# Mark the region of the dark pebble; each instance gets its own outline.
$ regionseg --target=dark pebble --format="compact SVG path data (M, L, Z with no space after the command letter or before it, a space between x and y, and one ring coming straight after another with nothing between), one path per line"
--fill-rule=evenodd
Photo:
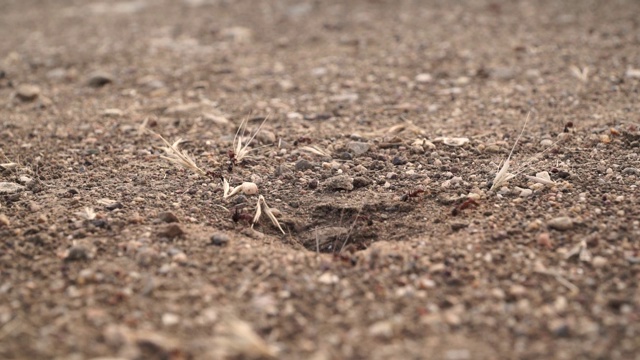
M210 244L216 246L220 246L222 247L227 246L230 240L228 236L226 234L218 233L213 235L212 235L210 239Z
M160 237L171 239L181 236L185 233L184 232L180 226L174 223L175 224L169 224L159 230L158 235Z
M89 252L87 248L83 246L72 246L68 251L64 259L66 261L74 261L87 260L89 257Z
M398 156L397 156L392 159L392 164L396 166L398 166L403 165L407 163L407 160Z
M237 195L232 201L234 205L239 205L247 203L248 201L247 197L243 195Z
M103 87L103 86L113 82L113 78L108 74L99 72L92 74L87 82L88 86L96 88Z
M316 179L313 179L309 181L308 185L309 189L316 189L318 187L319 183L320 182Z
M348 152L342 152L341 154L340 152L339 158L343 160L352 160L353 158L352 154Z
M158 213L158 218L159 222L168 223L177 223L180 221L179 220L176 215L171 212L163 212L159 214Z
M454 232L465 228L469 226L469 224L465 222L455 222L450 224L451 228Z
M106 220L102 219L94 219L89 222L94 226L98 228L103 228L103 229L108 227L108 223Z
M370 179L365 177L355 177L353 182L354 188L360 188L369 186L374 182Z
M314 168L313 164L307 160L303 159L300 160L295 163L295 167L296 171L303 171L307 170L312 169Z
M108 205L106 207L107 210L112 211L116 209L120 209L123 208L123 204L119 202L115 202L115 203Z

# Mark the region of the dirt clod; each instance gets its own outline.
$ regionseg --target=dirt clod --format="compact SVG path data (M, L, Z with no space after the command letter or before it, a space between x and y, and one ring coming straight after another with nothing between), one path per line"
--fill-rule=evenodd
M184 235L184 231L179 225L174 223L175 224L169 224L161 227L157 233L158 236L162 238L173 239L180 236Z

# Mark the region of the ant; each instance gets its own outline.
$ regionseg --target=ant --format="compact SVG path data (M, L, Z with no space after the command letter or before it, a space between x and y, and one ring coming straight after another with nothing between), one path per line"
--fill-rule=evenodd
M227 169L230 174L233 170L233 168L237 163L237 161L235 152L231 149L232 150L228 150L227 155L229 158L228 167Z
M249 214L243 212L241 208L242 207L236 207L234 212L232 215L232 220L236 223L243 221L250 223L253 221L253 217Z
M219 171L208 171L207 170L206 175L213 179L217 178L219 179L223 179L222 173Z
M462 210L466 209L473 206L473 207L477 207L479 205L476 200L470 198L455 207L452 211L452 216L456 216L462 212Z
M293 145L296 146L299 144L306 143L312 143L312 139L308 137L305 137L303 136L294 141Z
M570 121L566 123L564 128L563 131L564 133L568 133L570 128L572 128L574 126L573 122Z
M411 198L415 198L421 193L425 193L425 191L421 189L416 189L418 190L415 190L405 194L401 197L401 201L407 201Z

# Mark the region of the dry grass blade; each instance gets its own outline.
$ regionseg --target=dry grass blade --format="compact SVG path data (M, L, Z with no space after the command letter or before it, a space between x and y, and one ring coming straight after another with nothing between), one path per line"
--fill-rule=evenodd
M182 139L179 139L172 144L170 143L160 135L158 133L158 137L164 142L166 146L162 148L167 155L165 156L159 156L162 158L169 161L175 165L188 169L199 175L204 176L206 175L206 172L197 166L195 162L186 151L178 149L181 142L182 144Z
M287 234L282 228L277 219L266 202L265 198L261 195L260 195L257 202L256 209L256 213L253 220L252 226L259 221L263 211L269 218L273 224L275 226L284 234ZM264 209L261 208L264 207Z
M17 163L10 162L8 163L0 164L0 170L8 171L12 171L16 169L17 169L18 165Z
M587 83L589 79L589 68L585 67L581 69L578 67L574 65L573 64L570 68L571 73L578 79L583 83Z
M516 176L508 172L510 165L510 160L517 144L523 134L530 117L530 111L527 116L521 132L515 142L507 158L502 165L499 172L496 175L491 186L490 191L500 187L504 184Z
M87 207L86 207L81 211L77 212L76 215L86 220L91 220L95 219L97 215L96 214L93 208Z
M242 139L246 130L248 119L244 119L241 123L238 129L234 138L233 145L233 152L234 150L236 161L240 162L247 157L252 150L248 148L251 143L257 135L261 130L263 126L269 118L268 114L255 132L243 146ZM242 134L239 133L242 132Z
M534 182L546 185L551 185L549 186L557 185L557 183L551 180L542 178L541 177L525 175L526 178L531 181Z
M406 121L405 123L395 125L385 128L373 131L364 135L367 137L371 137L388 136L397 135L406 131L416 134L424 135L424 131L410 121Z
M316 155L322 156L325 157L331 157L331 154L324 150L316 146L303 146L305 147L300 147L299 150L300 150L312 153Z
M247 322L237 319L229 319L224 321L221 336L216 339L216 346L228 356L237 356L241 358L265 358L272 359L277 357L277 349L271 346L258 335Z

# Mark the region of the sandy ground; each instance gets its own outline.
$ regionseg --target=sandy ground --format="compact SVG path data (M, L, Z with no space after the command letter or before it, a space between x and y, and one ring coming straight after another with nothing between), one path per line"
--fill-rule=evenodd
M638 186L640 182L640 3L636 1L356 1L142 0L114 2L13 0L0 2L0 295L0 359L192 359L245 358L314 359L640 359L640 215ZM171 142L179 139L200 170L184 169L166 160L159 133ZM244 159L238 162L233 138L245 118L247 132L236 137L246 144L267 117ZM234 188L247 181L257 184L258 192L224 198L222 177ZM268 205L252 228L259 194ZM516 176L507 182L494 178L501 168ZM276 215L283 232L267 217L268 210ZM503 166L513 147L509 170Z

